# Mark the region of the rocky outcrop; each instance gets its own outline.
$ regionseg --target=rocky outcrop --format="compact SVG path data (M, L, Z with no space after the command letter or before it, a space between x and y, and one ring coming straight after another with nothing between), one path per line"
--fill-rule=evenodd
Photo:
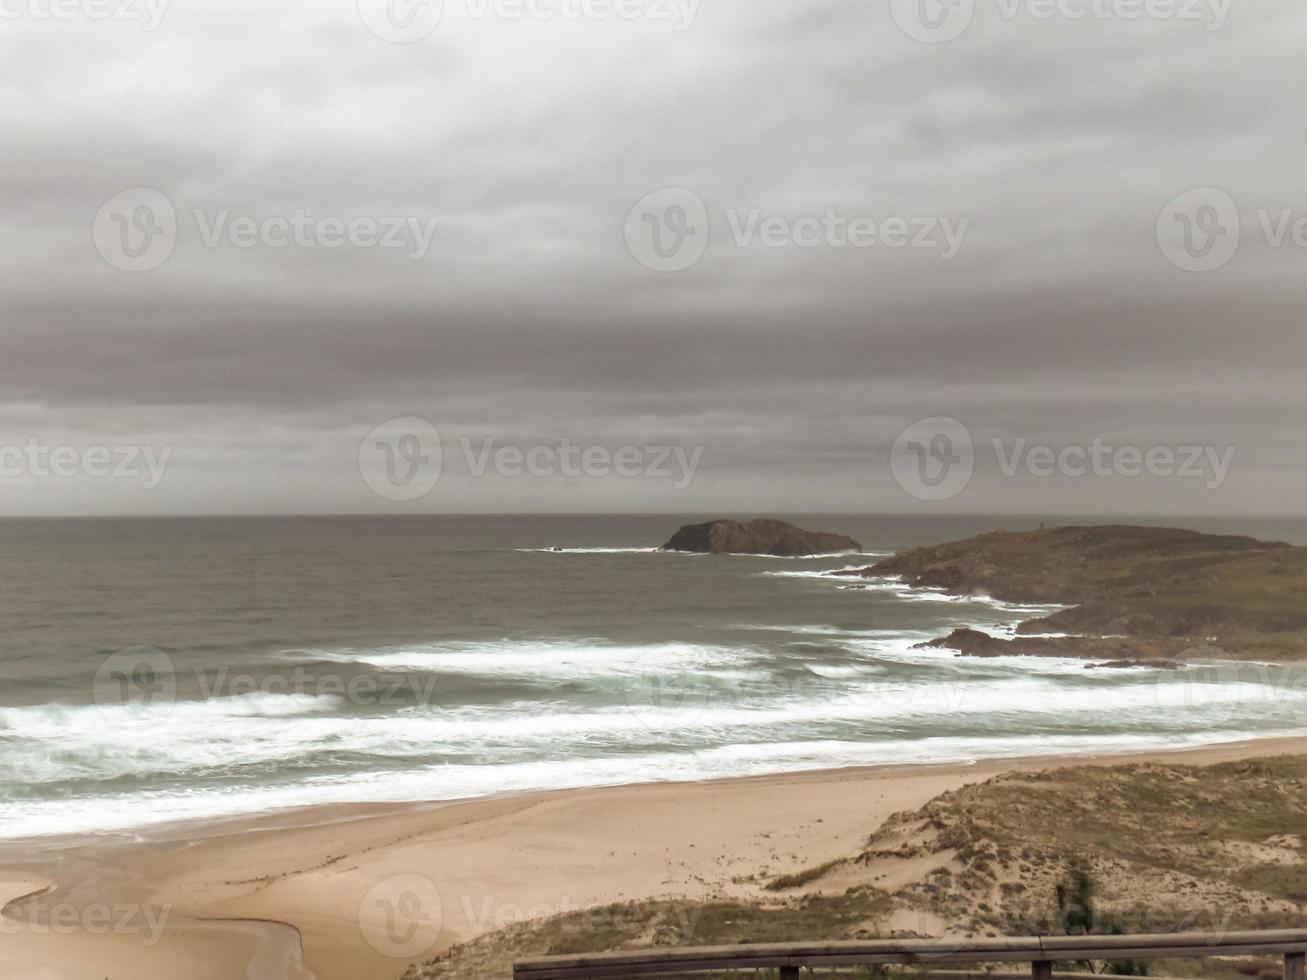
M945 637L917 644L914 649L942 649L955 651L961 656L984 657L1013 656L1040 656L1093 659L1103 662L1087 664L1087 668L1120 668L1143 667L1179 669L1184 666L1183 659L1176 659L1177 644L1164 640L1155 642L1121 637L1065 636L1001 638L972 628L958 628Z
M1007 642L981 631L969 628L958 628L947 636L915 645L914 649L948 649L967 656L999 656L1009 652Z
M746 554L794 557L861 551L861 545L850 537L834 533L809 531L783 521L771 519L756 519L743 523L731 520L719 520L681 527L662 548L668 551L725 554Z
M1047 528L1021 533L994 532L971 539L905 551L865 568L832 573L852 580L894 578L909 587L942 590L952 594L985 596L1014 603L1060 605L1068 607L1018 624L1013 640L999 639L970 629L946 638L938 645L972 655L1033 654L1094 658L1115 666L1206 659L1252 658L1278 661L1307 659L1307 548L1231 535L1213 535L1171 528L1110 525Z

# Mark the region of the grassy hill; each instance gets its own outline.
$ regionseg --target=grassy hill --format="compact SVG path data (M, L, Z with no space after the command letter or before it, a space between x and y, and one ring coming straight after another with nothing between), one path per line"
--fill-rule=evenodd
M995 532L967 540L903 552L846 575L873 577L896 575L911 586L941 588L957 594L982 594L1013 602L1067 605L1071 608L1021 624L1019 634L1066 633L1084 636L1087 657L1184 658L1188 654L1281 660L1307 659L1307 549L1245 537L1208 535L1186 530L1123 526L1054 528L1022 533ZM1008 649L994 648L991 652L1074 654L1077 643L1018 638Z

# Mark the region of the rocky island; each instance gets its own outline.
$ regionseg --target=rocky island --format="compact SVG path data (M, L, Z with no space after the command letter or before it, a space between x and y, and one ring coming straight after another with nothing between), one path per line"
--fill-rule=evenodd
M796 557L861 551L861 544L849 537L834 533L808 531L786 522L773 519L756 519L744 523L732 520L719 520L681 527L664 546L663 550L701 553L766 555L780 557Z
M1189 658L1222 657L1274 660L1307 659L1307 549L1240 536L1212 535L1186 530L1118 525L1052 528L1020 533L993 532L971 539L902 552L862 569L831 574L859 577L898 577L908 586L935 588L962 595L983 595L1008 602L1064 605L1065 609L1020 623L1015 639L995 637L974 629L963 629L925 645L957 650L970 655L1035 654L1103 659L1113 666L1137 665L1170 666Z

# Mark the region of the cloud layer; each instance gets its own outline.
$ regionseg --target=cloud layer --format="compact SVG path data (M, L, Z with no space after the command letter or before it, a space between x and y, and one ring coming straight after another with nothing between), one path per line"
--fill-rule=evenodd
M581 8L446 0L438 26L414 43L389 43L367 28L378 3L172 3L153 28L128 16L44 18L45 0L12 0L0 25L0 107L7 148L0 166L1 446L168 448L168 470L158 486L84 473L45 476L15 454L0 481L0 514L642 510L1298 513L1304 493L1304 261L1292 221L1307 216L1301 58L1307 10L1268 0L1192 8L1205 17L1126 16L1133 4L1067 0L1046 20L1022 3L981 1L965 31L942 44L914 40L901 28L904 4L716 0L680 7L650 0L639 17L542 15ZM1235 447L1236 457L1220 487L1176 477L1003 474L991 446L1003 444ZM704 448L690 486L646 475L471 473L461 444ZM893 474L890 450L905 427L935 415L959 419L975 438L975 475L963 492L936 504L912 495ZM445 450L439 485L415 501L374 493L359 467L368 432L398 416L429 420ZM157 188L176 210L175 243L157 269L125 273L97 251L97 215L109 199L136 188ZM1179 269L1157 238L1169 203L1192 188L1219 188L1237 204L1237 253L1210 273ZM703 204L702 258L678 272L654 272L625 232L634 203L663 188L688 189ZM958 254L887 243L894 221L966 223ZM334 227L435 228L426 253L341 242ZM874 225L878 241L859 248L829 234L832 217ZM297 219L315 230L281 245Z

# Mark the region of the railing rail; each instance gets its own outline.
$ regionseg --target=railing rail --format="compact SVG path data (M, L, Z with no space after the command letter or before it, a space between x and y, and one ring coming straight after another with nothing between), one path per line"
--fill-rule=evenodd
M1283 955L1286 980L1305 980L1304 961L1307 950L1306 929L1227 933L1186 933L1101 936L1060 936L943 940L877 940L850 942L764 944L716 947L676 948L520 960L514 967L514 980L605 980L620 977L670 977L765 969L776 970L782 980L795 980L803 968L836 969L891 964L933 967L964 964L1030 962L1032 980L1050 980L1053 962L1119 959L1174 959L1218 956Z

